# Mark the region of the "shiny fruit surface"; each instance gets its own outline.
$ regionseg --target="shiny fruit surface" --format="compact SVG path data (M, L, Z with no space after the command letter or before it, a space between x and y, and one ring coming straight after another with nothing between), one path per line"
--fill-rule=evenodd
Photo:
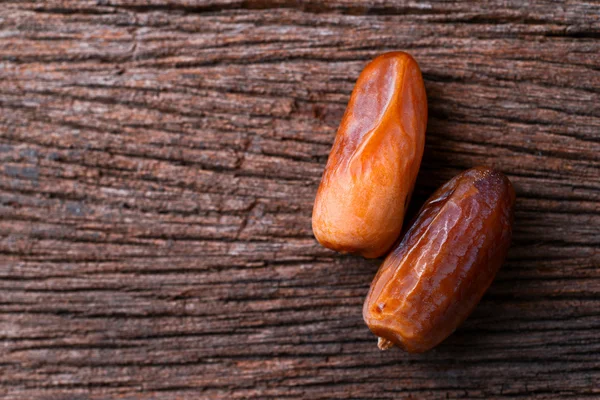
M421 72L417 63L409 54L401 52L393 52L379 56L369 63L359 76L335 139L315 200L312 219L313 232L318 241L324 246L343 253L358 253L368 258L378 257L387 253L400 234L405 211L410 199L420 165L424 147L427 121L427 100Z
M380 341L380 347L394 344L410 352L421 352L429 350L445 339L468 317L490 285L506 256L511 240L515 195L512 185L506 176L499 172L485 167L478 167L466 171L455 177L440 188L429 198L398 246L387 256L373 281L363 308L363 317L369 328L374 334L386 340Z

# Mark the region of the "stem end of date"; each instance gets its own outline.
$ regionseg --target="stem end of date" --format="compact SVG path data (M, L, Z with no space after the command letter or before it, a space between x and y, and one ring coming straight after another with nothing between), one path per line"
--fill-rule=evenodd
M385 339L380 337L379 336L377 345L380 350L387 350L393 347L394 345L394 343L387 339Z

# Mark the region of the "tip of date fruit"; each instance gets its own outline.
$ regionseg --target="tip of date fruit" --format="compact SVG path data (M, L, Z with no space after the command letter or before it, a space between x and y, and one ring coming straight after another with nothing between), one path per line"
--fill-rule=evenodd
M385 339L380 337L379 336L377 345L379 349L383 351L392 348L394 345L395 344L387 339Z

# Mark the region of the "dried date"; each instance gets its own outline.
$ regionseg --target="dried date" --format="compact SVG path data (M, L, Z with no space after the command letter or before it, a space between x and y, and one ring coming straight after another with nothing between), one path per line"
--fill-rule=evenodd
M378 57L368 64L359 76L337 134L316 197L312 219L313 232L318 241L324 246L341 252L359 253L368 258L379 257L388 251L400 234L405 211L411 196L423 153L427 120L427 99L421 73L417 63L410 55L402 52L391 52Z
M373 281L363 309L363 317L370 330L380 338L379 346L383 349L396 345L410 352L424 352L437 345L453 332L471 313L491 283L504 260L510 244L514 211L515 193L509 180L500 172L484 167L478 167L466 171L452 179L433 194L425 204L401 242L386 258Z

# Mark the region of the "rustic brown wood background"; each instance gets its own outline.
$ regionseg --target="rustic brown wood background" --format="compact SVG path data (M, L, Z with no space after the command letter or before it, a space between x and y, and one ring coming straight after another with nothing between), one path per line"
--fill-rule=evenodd
M14 1L0 5L0 399L48 399L423 398L599 398L600 385L600 2L546 1L427 2L272 0L176 0ZM362 302L379 262L330 252L318 245L311 234L311 208L322 169L356 77L369 59L390 49L412 52L424 71L430 111L426 151L413 202L413 210L441 183L468 167L487 163L507 173L518 191L516 232L508 261L475 313L452 337L432 352L421 355L379 351L361 316Z

